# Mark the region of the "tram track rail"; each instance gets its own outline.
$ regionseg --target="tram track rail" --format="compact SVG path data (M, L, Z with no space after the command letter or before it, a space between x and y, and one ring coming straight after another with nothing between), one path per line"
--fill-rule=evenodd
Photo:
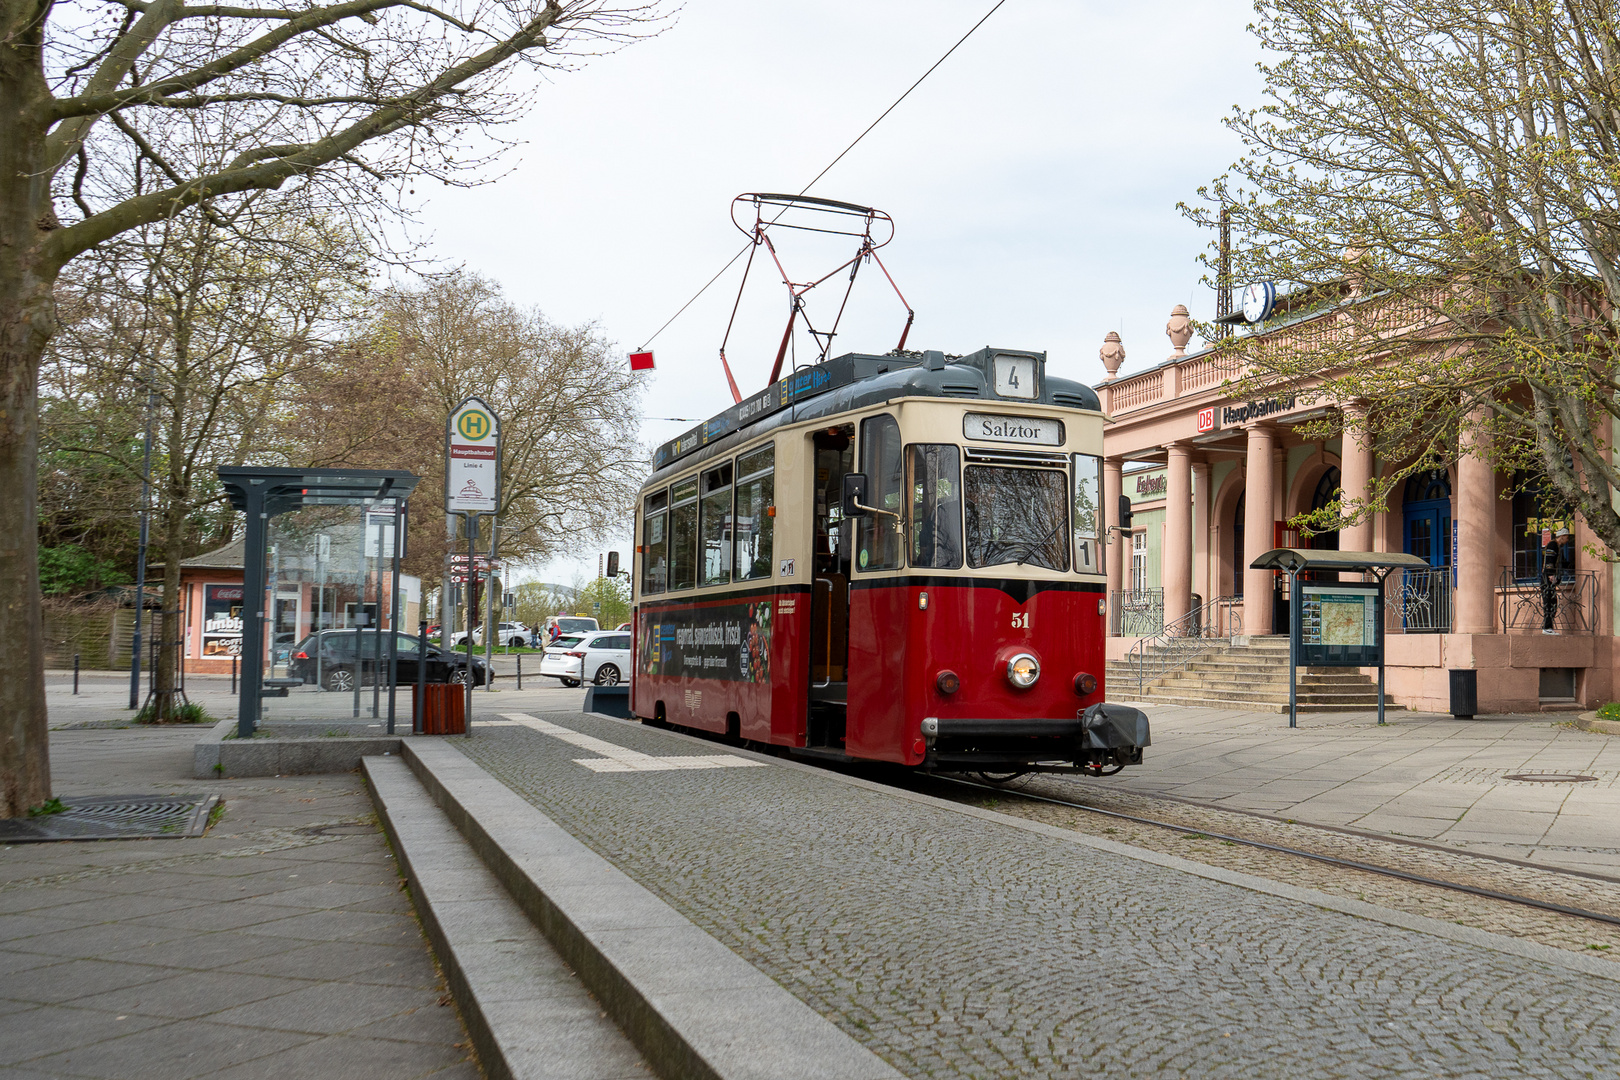
M1106 818L1172 831L1188 837L1202 838L1298 858L1340 869L1354 870L1396 880L1620 927L1620 915L1455 881L1237 835L1099 807L1015 788L941 774L930 774L930 780L1003 798L1010 797L1076 810ZM1620 885L1620 879L1585 871L1545 866L1497 856L1455 851L1431 844L1410 843L1394 838L1352 830L1336 829L1256 814L1257 818L1270 822L1322 829L1363 840L1407 846L1440 854L1484 859L1566 877L1582 878ZM1185 800L1175 800L1179 805L1227 814L1234 811Z

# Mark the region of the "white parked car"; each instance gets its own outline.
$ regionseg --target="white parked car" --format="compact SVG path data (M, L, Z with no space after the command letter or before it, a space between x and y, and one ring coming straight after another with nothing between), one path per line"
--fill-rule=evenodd
M515 648L527 645L530 639L530 632L524 624L517 622L503 622L498 624L498 630L496 640L497 645L508 645ZM471 639L475 645L483 645L483 626L475 627ZM459 645L467 639L467 632L461 631L452 635L452 645Z
M540 675L558 678L564 687L577 687L585 680L600 686L614 686L625 680L630 672L631 648L631 634L615 632L593 632L580 635L564 635L546 649L540 667Z

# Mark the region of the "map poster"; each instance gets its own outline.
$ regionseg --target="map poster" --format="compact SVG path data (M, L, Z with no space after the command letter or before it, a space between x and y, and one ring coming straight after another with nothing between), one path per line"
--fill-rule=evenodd
M1301 581L1299 608L1299 643L1303 652L1300 662L1308 664L1375 664L1380 647L1378 591L1375 585L1331 584L1315 585Z

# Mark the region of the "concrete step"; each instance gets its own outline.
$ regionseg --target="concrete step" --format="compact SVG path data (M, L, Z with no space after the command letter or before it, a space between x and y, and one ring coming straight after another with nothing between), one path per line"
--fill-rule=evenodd
M1227 702L1215 699L1153 693L1140 698L1121 698L1122 701L1136 700L1140 703L1170 705L1201 708L1220 708L1226 706L1248 712L1285 713L1289 710L1286 698L1279 701L1259 701ZM1348 704L1318 703L1308 703L1301 701L1298 706L1300 712L1334 713L1371 711L1376 709L1376 702ZM1400 707L1388 702L1386 708L1391 711L1399 711Z
M1279 688L1268 687L1252 690L1223 690L1217 691L1189 685L1148 687L1146 692L1157 701L1164 695L1197 700L1243 703L1287 700L1287 686ZM1341 705L1361 707L1376 707L1377 697L1375 692L1368 694L1302 693L1297 695L1302 707L1307 703L1326 705Z
M492 1038L473 1031L491 1078L645 1076L639 1062L607 1062L612 1068L586 1072L566 1041L553 1040L542 1025L557 1012L539 1001L533 1008L527 987L539 979L523 956L507 955L507 945L537 927L593 997L589 1015L608 1014L658 1076L737 1080L782 1076L818 1076L868 1080L900 1080L901 1074L694 923L577 839L459 751L437 740L405 740L401 752L414 782L391 759L363 758L374 792L384 788L378 811L415 886L417 867L455 837L429 835L413 840L390 799L405 796L416 783L415 815L432 817L418 807L422 801L437 810L527 918L518 923L486 916L478 898L447 887L441 903L418 906L436 951L451 927L465 923L473 935L463 958L440 953L453 988L479 981L472 972L452 974L453 966L485 965L484 979L491 990L475 1007L505 1020L524 1054L523 1069L510 1068L492 1049Z

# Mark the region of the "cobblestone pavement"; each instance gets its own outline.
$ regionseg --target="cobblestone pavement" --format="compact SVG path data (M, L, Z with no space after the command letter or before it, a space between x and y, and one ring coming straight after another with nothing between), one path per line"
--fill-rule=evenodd
M1287 716L1148 704L1154 743L1143 764L1107 781L1110 787L1147 794L1172 795L1203 803L1441 843L1448 846L1620 876L1620 737L1576 730L1566 714L1490 717L1461 722L1449 716L1390 711L1388 727L1377 727L1375 713L1303 714L1296 729L1287 728ZM1593 778L1579 783L1540 783L1507 779L1526 774L1574 774Z
M1053 836L1037 828L949 809L798 767L607 772L579 765L580 748L515 724L485 725L474 739L453 743L553 818L897 1067L913 1076L1469 1077L1614 1075L1620 1068L1620 984L1576 964L1555 964L1343 913ZM712 753L707 745L636 726L577 714L547 716L552 723L653 756Z
M1074 809L1019 798L1025 792L1212 833L1277 845L1432 878L1620 916L1620 881L1599 881L1540 867L1501 862L1463 851L1446 851L1327 830L1307 824L1197 806L1108 788L1107 783L1052 776L1032 776L1016 780L996 794L958 787L945 780L916 779L907 784L927 793L1277 881L1592 955L1620 963L1620 926L1391 878L1237 844L1227 840L1109 818Z
M225 799L223 815L202 838L0 845L0 1079L111 1078L134 1080L301 1078L477 1080L466 1037L423 937L357 775L198 781L189 778L196 728L133 729L52 731L52 764L57 794L218 793Z

